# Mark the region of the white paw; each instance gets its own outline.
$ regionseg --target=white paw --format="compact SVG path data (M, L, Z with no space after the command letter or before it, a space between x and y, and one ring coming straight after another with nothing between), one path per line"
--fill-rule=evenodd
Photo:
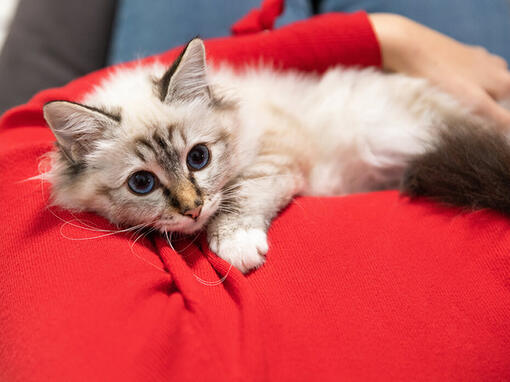
M265 255L268 250L267 235L262 229L239 229L227 234L217 235L209 235L209 243L210 249L220 257L228 262L244 273L261 266L265 260Z

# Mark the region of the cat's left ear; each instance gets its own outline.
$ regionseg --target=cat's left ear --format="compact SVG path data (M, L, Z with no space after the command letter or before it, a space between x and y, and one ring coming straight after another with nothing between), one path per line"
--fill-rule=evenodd
M195 38L189 42L180 55L164 75L159 82L160 93L160 97L163 102L168 103L176 100L185 101L200 98L206 101L210 101L211 95L206 74L206 63L205 48L203 42L200 38Z
M120 121L120 117L106 113L98 109L75 103L66 101L53 101L44 105L43 109L44 113L44 117L57 140L60 149L71 162L78 162L82 160L84 156L93 150L95 142L102 137L105 130L117 127Z

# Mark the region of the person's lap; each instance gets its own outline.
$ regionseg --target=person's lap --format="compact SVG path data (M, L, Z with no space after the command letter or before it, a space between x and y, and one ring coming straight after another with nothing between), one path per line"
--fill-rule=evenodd
M77 99L110 72L106 70L77 80L65 89L51 89L2 120L0 166L7 181L0 189L5 230L0 232L0 295L0 375L2 380L118 380L176 379L213 380L247 379L290 380L385 379L501 380L509 375L508 324L510 315L509 260L510 238L507 219L486 211L464 214L425 202L410 202L394 191L337 198L301 198L289 205L272 224L270 231L271 248L266 265L246 277L233 268L225 279L229 267L207 249L207 242L175 241L181 257L161 238L136 241L128 235L113 235L105 221L94 215L82 215L85 230L74 224L76 216L47 207L48 188L38 182L21 182L37 173L37 157L51 149L54 139L44 123L40 106L51 99ZM230 39L216 52L260 55L285 51L296 43L267 50L269 42L262 34L249 45L246 39ZM309 54L316 65L323 62L317 51ZM313 35L294 34L310 45ZM296 67L300 61L287 59L287 67ZM214 58L214 42L207 48ZM98 225L100 232L88 230ZM245 45L233 47L240 40Z

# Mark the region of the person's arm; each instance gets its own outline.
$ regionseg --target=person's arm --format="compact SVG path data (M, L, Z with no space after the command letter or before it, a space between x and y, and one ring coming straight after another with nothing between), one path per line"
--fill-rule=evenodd
M368 16L364 11L350 14L344 13L333 13L317 16L276 29L232 37L205 40L208 60L217 61L225 61L234 66L242 66L252 63L269 62L282 69L293 69L322 72L333 65L341 64L347 66L381 66L381 54L378 42ZM179 50L173 50L168 53L173 58Z
M497 103L510 97L510 74L508 70L506 61L500 57L489 53L483 48L466 45L404 17L392 14L370 14L370 18L381 47L382 57L382 65L385 70L403 73L414 76L425 78L445 91L451 94L475 112L496 122L501 125L510 127L510 112Z

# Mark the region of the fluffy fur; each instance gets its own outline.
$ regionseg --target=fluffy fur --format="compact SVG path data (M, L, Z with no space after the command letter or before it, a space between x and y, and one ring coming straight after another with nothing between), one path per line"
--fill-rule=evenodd
M478 207L497 207L499 200L479 204L476 194L488 191L466 185L472 180L483 183L483 157L506 140L492 129L475 127L458 129L454 127L478 124L472 116L450 97L429 86L425 81L396 74L383 74L373 69L332 68L322 76L292 72L281 73L267 68L247 69L238 74L227 67L206 69L204 44L195 38L168 71L160 64L117 71L76 104L60 101L45 105L45 116L57 139L57 148L52 154L52 168L47 175L52 184L53 203L69 209L95 211L118 225L150 224L161 231L194 232L206 227L211 250L244 272L261 265L268 248L266 233L271 220L296 194L321 195L338 195L397 187L401 183L412 196L427 195L452 203ZM142 169L157 176L158 186L146 195L136 195L128 189L127 181L132 174ZM210 153L209 164L199 171L193 171L186 164L187 153L197 144L206 144ZM489 165L501 183L508 182L509 147L507 142ZM452 157L471 157L471 168L464 171L466 161L452 161ZM186 211L201 207L200 217L192 219ZM470 197L452 200L450 190L461 196L468 189ZM461 152L472 143L486 142L473 151ZM501 198L508 198L508 186L501 185ZM451 174L450 181L438 182ZM498 168L500 161L506 161L506 166ZM478 166L482 171L470 171Z

